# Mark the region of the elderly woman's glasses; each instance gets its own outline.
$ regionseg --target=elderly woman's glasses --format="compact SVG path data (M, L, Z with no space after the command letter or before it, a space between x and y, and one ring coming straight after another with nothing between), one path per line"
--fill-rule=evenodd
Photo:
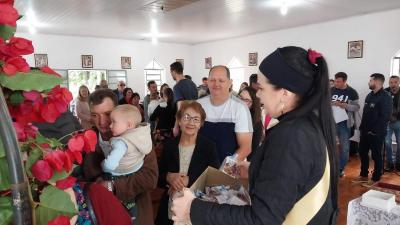
M198 117L192 117L187 114L185 114L182 118L183 121L188 122L190 121L196 124L201 122L201 119Z

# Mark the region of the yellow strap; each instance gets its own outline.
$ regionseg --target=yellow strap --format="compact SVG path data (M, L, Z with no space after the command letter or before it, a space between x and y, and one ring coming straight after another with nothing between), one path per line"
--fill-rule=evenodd
M326 201L328 195L330 183L330 165L328 153L326 150L326 164L324 173L320 181L304 196L298 201L287 215L283 225L306 225L318 212Z

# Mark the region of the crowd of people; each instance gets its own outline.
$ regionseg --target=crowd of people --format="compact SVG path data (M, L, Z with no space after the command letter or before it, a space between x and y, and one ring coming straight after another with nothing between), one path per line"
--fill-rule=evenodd
M95 152L85 155L80 171L76 176L82 181L96 183L111 191L126 209L133 223L141 225L156 224L171 224L175 221L201 224L293 224L289 221L302 221L294 224L335 224L338 208L337 180L344 175L350 152L350 140L356 141L361 161L360 174L353 182L369 185L380 180L383 171L400 171L400 155L392 147L392 134L400 142L400 107L399 76L390 76L389 88L383 89L385 76L376 72L370 76L369 87L371 91L365 99L362 117L358 92L347 83L348 75L344 72L338 72L330 80L324 57L319 53L297 47L284 47L276 50L266 57L259 66L259 73L250 75L249 81L241 84L237 94L233 91L229 68L223 65L212 66L207 77L202 77L202 85L196 86L189 76L183 76L183 67L178 61L170 64L170 73L176 83L172 88L163 83L159 91L155 80L147 83L148 93L140 103L140 95L129 88L122 79L115 90L108 89L107 81L102 81L92 94L84 84L80 87L75 111L83 129L95 129L98 135L98 145ZM191 186L208 166L219 168L224 159L234 155L241 177L249 180L250 206L219 205L199 200L189 191L183 188ZM153 215L151 192L157 187L164 189L157 215ZM306 200L314 197L312 190L322 181L327 185L320 190L324 198L311 202ZM298 213L305 203L314 205L314 210L307 211L305 216L298 218ZM374 169L369 179L369 150L374 161ZM163 142L162 147L158 157L154 149L157 141ZM172 201L172 194L183 191L183 196ZM278 123L268 127L270 119L277 119ZM382 152L384 144L386 152L386 169Z

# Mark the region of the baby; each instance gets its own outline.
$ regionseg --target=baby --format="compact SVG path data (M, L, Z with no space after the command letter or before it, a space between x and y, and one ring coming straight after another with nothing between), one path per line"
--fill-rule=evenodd
M127 104L116 106L116 108L111 112L110 118L111 120L110 128L114 137L111 140L112 151L104 157L106 157L102 164L103 171L109 173L113 176L121 176L130 174L135 172L142 168L144 156L150 152L152 148L152 142L150 132L150 126L145 123L141 124L142 117L139 110L135 106Z

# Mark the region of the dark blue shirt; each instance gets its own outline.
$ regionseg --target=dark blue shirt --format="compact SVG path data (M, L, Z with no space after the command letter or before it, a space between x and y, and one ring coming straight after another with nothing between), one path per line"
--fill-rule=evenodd
M195 100L199 97L198 96L197 88L193 81L189 79L183 79L179 81L178 81L174 87L173 86L174 98L174 102L176 102L184 100Z

